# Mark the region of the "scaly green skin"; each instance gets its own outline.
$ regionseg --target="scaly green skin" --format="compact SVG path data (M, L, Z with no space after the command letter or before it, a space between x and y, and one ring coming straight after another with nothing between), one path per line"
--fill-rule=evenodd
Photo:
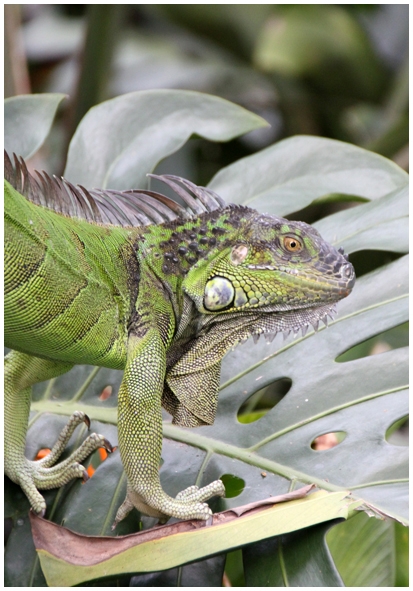
M12 352L6 359L5 462L7 476L22 486L35 512L45 512L45 501L37 490L56 487L85 472L80 463L96 447L107 444L101 436L93 435L68 459L54 466L74 428L85 418L77 412L47 459L35 462L25 459L24 450L32 384L66 372L75 364L89 364L125 370L119 393L118 412L119 449L128 480L128 494L114 521L121 521L133 507L166 521L168 517L208 519L212 512L204 502L213 495L224 495L223 483L218 480L200 490L192 486L173 499L163 491L158 478L162 443L162 405L173 415L173 423L190 427L214 422L222 356L233 346L250 335L299 329L322 318L336 301L349 294L354 283L354 271L343 254L327 244L310 225L259 214L250 208L230 206L198 215L189 220L178 219L161 224L141 227L106 226L64 216L27 200L6 182L5 339Z

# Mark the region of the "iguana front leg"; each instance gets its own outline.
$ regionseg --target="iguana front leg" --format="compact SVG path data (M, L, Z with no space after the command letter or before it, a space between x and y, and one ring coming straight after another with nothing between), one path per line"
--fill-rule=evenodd
M151 516L157 517L165 522L170 516L182 519L208 519L213 513L204 501L215 495L223 496L225 491L223 483L218 480L203 488L191 487L179 493L175 499L167 495L161 488L159 472L162 444L162 424L161 403L166 367L165 349L158 330L149 328L142 337L132 336L129 339L127 363L119 393L118 408L118 425L119 445L122 462L128 479L128 487L126 499L118 511L114 525L123 519L133 507Z
M70 418L49 455L41 460L31 461L25 457L25 447L31 399L31 386L36 383L56 377L70 370L73 364L43 359L11 350L5 359L5 472L13 482L19 484L25 493L35 513L44 514L46 509L45 499L37 490L57 488L78 477L88 479L85 469L80 463L92 452L100 447L105 447L108 451L112 451L112 447L102 435L94 434L90 435L76 451L63 461L55 465L76 427L83 422L89 423L88 417L82 412L75 412Z

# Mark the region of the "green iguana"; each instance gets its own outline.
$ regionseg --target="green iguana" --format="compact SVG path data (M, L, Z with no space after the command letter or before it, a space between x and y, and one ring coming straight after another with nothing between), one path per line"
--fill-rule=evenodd
M112 447L101 435L91 434L67 460L57 462L76 426L89 420L83 412L74 413L48 457L30 462L24 454L32 385L67 372L75 364L87 364L125 370L118 400L119 450L128 481L126 499L117 512L115 523L123 519L134 506L143 513L165 520L170 516L185 519L208 519L212 513L205 501L215 495L224 495L224 485L219 479L202 488L190 487L172 498L161 489L159 474L162 443L162 406L173 416L173 424L190 427L212 424L216 412L221 360L227 351L240 341L263 333L271 338L275 333L305 330L334 312L334 303L350 294L355 281L354 269L343 252L326 243L311 225L263 214L244 206L228 205L212 191L173 175L153 176L173 189L185 205L153 191L88 190L44 173L29 174L24 161L14 158L14 166L6 157L5 172L5 342L13 350L5 360L5 468L8 476L22 487L36 513L44 514L47 505L38 490L58 487L86 473L81 463L98 446Z

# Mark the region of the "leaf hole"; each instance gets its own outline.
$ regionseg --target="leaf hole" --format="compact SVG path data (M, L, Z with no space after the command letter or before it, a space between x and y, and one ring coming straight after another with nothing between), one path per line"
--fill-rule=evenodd
M101 392L101 393L99 396L99 400L103 401L109 399L113 392L113 386L111 385L107 385Z
M399 419L392 424L387 430L385 436L385 440L390 444L398 446L408 446L409 442L409 420L408 416L406 416L400 419Z
M106 460L108 456L108 452L103 448L99 448L91 455L89 463L86 468L89 478L93 476L97 469L102 463L102 462Z
M323 434L317 437L313 440L311 444L311 448L316 451L325 451L340 444L347 437L347 433L343 431L336 431Z
M220 477L225 487L225 498L231 498L239 496L243 491L245 487L245 481L237 476L230 474L225 474Z
M51 450L50 448L41 448L43 449L39 449L34 460L35 461L41 460L46 457L50 454Z
M390 350L408 346L409 343L408 326L407 322L380 333L371 338L361 342L347 350L340 355L334 360L337 362L342 363L382 353Z
M368 201L367 199L345 194L330 194L316 200L304 208L287 215L289 220L304 221L309 224L313 224L317 221L323 218L344 210L360 205Z
M357 279L358 278L398 259L405 255L402 254L388 251L370 250L362 250L350 254L349 259L355 269Z
M264 416L283 399L290 389L292 385L292 379L283 377L258 390L247 399L240 407L237 414L238 421L245 424L254 422L260 419Z

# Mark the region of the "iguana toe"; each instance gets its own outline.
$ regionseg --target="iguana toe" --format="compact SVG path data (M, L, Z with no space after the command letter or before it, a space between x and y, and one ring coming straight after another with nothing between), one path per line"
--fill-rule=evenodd
M76 427L83 422L90 426L89 418L82 412L74 412L59 436L56 443L48 455L39 460L29 460L23 455L15 455L7 467L7 474L11 479L22 487L28 499L33 510L38 514L44 515L46 510L46 503L39 491L55 488L59 488L75 478L81 478L85 483L90 477L81 462L97 449L103 447L109 452L113 451L112 444L101 435L94 433L88 436L82 444L65 460L57 462Z

